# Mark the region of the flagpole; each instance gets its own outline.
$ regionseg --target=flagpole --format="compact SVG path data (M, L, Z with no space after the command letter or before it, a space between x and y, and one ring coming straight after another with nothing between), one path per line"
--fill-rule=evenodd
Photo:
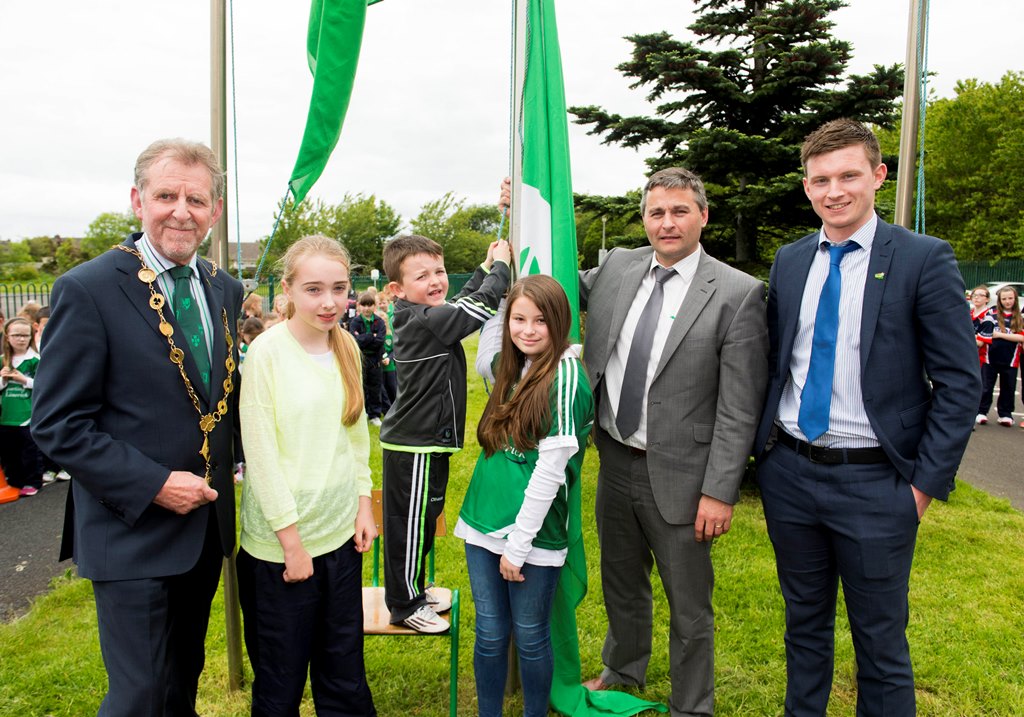
M920 101L921 69L919 61L925 28L922 23L927 22L928 8L928 0L910 0L910 8L905 65L904 99L899 150L899 170L897 174L896 205L894 223L909 229L913 227L912 209L914 205L915 169L917 156Z
M526 67L527 0L513 0L513 62L510 128L511 184L512 185L509 241L512 249L513 265L513 277L520 252L521 241L522 183L522 131L523 101Z
M218 158L222 168L227 168L226 89L226 0L211 0L211 149ZM242 686L242 647L240 609L238 598L237 574L234 555L223 560L224 603L229 689L240 690ZM214 226L211 242L211 255L224 271L229 271L227 238L228 232L228 204L225 191L222 214L219 222ZM235 176L230 181L238 181Z

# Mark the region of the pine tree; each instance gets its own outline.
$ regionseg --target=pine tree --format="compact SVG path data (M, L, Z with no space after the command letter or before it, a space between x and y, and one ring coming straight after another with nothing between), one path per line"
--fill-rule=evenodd
M648 88L647 101L656 104L654 117L622 117L595 106L569 108L577 124L592 125L591 134L604 135L604 142L636 148L655 143L658 153L646 161L652 170L680 164L698 173L706 183L713 215L703 239L725 257L731 250L736 263L768 260L775 246L816 223L800 186L799 147L804 137L821 123L845 116L883 127L893 126L904 76L899 65L875 67L869 75L853 75L840 87L852 49L849 43L834 38L828 15L847 4L841 0L695 0L699 17L688 29L700 38L697 43L679 41L666 32L628 37L634 46L632 58L616 68L633 81L632 88Z

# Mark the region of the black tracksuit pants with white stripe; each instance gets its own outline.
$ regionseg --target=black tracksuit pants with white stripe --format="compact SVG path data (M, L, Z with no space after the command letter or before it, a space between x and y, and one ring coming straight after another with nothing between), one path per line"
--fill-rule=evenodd
M436 522L443 510L449 470L449 453L415 453L383 449L383 502L385 601L391 613L391 623L398 623L410 616L419 607L425 603L426 558L433 545Z

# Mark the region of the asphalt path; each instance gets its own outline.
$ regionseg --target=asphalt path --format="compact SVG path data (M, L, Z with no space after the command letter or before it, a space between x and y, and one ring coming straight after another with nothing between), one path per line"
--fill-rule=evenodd
M0 506L0 620L11 620L25 613L31 606L31 601L48 590L51 579L75 568L71 561L57 562L64 510L69 482L57 482L46 486L38 495ZM1019 463L1024 447L1024 430L1017 426L1024 418L1024 413L1014 413L1015 425L1009 428L998 425L992 411L987 425L976 426L957 477L995 496L1007 498L1016 510L1024 511L1024 467Z
M9 620L27 611L33 598L47 591L52 578L74 568L72 561L58 562L65 503L70 483L59 481L47 485L36 495L0 505L0 620Z

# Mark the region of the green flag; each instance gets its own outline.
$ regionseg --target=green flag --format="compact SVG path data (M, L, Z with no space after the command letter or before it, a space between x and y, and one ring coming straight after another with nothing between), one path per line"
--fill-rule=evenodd
M521 275L546 274L553 276L565 289L569 299L573 317L572 339L579 340L578 306L578 258L568 143L567 116L560 55L553 0L518 0L527 3L525 78L522 90L522 113L518 120L518 132L522 147L522 183L518 267Z
M379 0L312 0L307 37L308 62L314 81L303 139L289 183L296 204L300 203L321 175L339 139L354 83L364 26L367 5Z
M526 27L526 65L518 130L522 146L521 228L518 262L521 275L550 274L565 288L573 312L573 338L579 340L578 303L578 258L570 168L566 104L553 0L518 0L528 3ZM576 609L587 593L587 571L582 532L580 488L578 480L569 491L568 555L560 574L551 617L551 637L554 660L551 706L556 712L573 717L593 715L633 715L649 709L667 712L665 704L644 701L628 693L615 691L591 692L582 686L576 618Z

